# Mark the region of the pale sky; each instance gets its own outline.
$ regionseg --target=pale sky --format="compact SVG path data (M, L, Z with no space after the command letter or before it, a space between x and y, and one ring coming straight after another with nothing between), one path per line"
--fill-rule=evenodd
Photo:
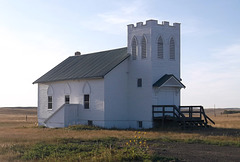
M182 89L182 105L202 105L206 107L240 107L240 0L119 0L0 0L0 72L1 76L0 93L0 107L11 106L37 106L37 84L34 85L31 83L69 56L74 55L74 51L81 51L81 53L87 53L112 49L127 46L127 25L139 22L144 22L149 19L156 19L160 22L169 20L170 24L176 22L181 23L181 77L186 89Z

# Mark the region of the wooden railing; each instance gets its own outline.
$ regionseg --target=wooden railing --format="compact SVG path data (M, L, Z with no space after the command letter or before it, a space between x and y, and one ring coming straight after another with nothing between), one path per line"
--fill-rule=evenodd
M172 117L180 118L181 117L185 117L183 113L181 112L180 111L176 106L177 105L153 105L152 108L153 117L156 118L160 117L160 118L165 116Z
M169 118L174 119L175 119L182 122L183 123L183 127L185 130L185 115L175 106L177 105L153 105L152 108L152 112L153 120L156 120L161 119L162 121L162 126L164 125L164 121L166 118L171 119Z
M214 124L216 123L208 117L205 113L203 106L180 106L179 109L185 116L188 120L193 120L191 121L198 120L204 120L204 123L207 124L208 122L209 121Z
M194 122L203 122L203 123L206 127L208 122L209 121L214 124L216 123L208 117L205 113L204 108L201 106L181 106L178 108L174 105L153 105L152 108L152 112L153 120L157 120L160 119L164 124L164 120L168 118L169 119L175 119L183 124L184 128L187 121L189 123Z

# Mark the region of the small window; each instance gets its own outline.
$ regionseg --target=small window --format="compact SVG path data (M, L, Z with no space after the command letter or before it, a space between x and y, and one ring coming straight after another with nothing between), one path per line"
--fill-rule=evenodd
M142 121L138 121L138 127L141 128L142 128Z
M140 77L137 81L137 87L142 87L142 79Z
M48 96L48 109L52 109L52 96Z
M88 120L88 126L92 126L93 125L93 121L92 120Z
M69 104L70 102L70 96L69 95L65 95L65 104Z
M87 94L85 95L84 96L84 107L85 109L89 109L89 95Z

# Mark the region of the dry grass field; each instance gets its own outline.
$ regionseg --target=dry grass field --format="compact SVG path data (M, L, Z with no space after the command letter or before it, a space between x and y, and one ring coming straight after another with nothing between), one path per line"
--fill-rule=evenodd
M215 109L215 113L214 114L214 109L206 109L205 111L208 115L210 117L215 121L216 121L216 125L213 127L224 128L229 128L240 129L240 113L232 114L223 114L224 110L227 110L240 111L240 109Z
M47 161L130 161L132 160L139 161L147 160L150 161L238 161L240 158L240 113L234 114L222 114L223 109L216 109L215 114L211 108L205 112L217 123L212 128L208 128L189 130L174 129L168 128L137 131L133 130L112 130L100 129L86 130L82 129L78 130L74 130L69 128L54 129L44 128L40 128L36 126L37 119L36 108L0 108L0 161L36 161L40 160ZM76 152L63 152L63 147L67 146L71 151L73 146L76 150L81 149L76 147L88 143L87 147L94 146L94 150L97 146L97 151L86 152L82 151ZM34 151L41 148L40 152L50 149L47 155L42 153L39 158ZM140 137L137 144L131 145L131 141L135 141L135 137ZM56 149L55 146L59 146L52 156L51 149ZM75 146L76 142L79 145Z

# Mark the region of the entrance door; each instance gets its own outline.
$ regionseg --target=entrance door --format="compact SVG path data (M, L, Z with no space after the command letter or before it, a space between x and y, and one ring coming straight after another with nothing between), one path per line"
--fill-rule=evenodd
M168 90L168 91L166 90L164 91L160 91L158 95L158 105L175 105L174 100L174 91Z

